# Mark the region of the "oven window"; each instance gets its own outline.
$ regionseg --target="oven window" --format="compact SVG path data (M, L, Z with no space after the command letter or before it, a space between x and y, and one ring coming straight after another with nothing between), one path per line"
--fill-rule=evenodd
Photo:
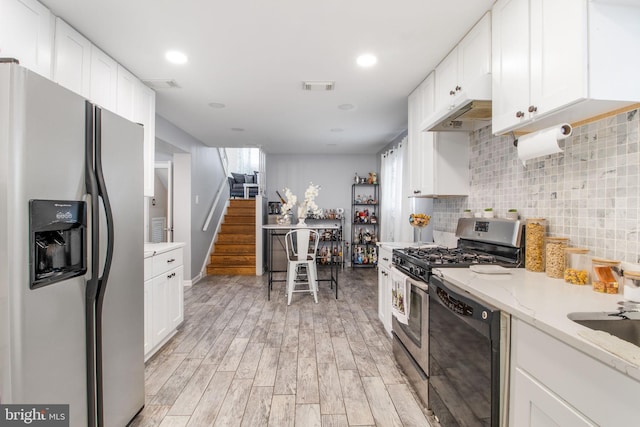
M435 301L437 297L434 296L429 307L429 374L429 407L439 419L442 426L473 425L492 425L492 379L491 343L487 337L439 303Z
M412 286L411 289L410 308L409 313L408 325L400 324L401 327L408 337L413 341L416 346L421 347L422 327L422 306L423 302L426 303L423 299L424 292L420 291L416 291L416 288Z

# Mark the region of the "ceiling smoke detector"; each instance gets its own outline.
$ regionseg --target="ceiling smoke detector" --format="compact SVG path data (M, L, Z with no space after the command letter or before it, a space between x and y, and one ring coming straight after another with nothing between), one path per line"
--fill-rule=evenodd
M170 89L181 88L176 81L172 79L158 79L156 80L143 80L144 84L152 89L158 90L163 89Z
M302 81L302 89L305 91L330 91L334 90L335 86L335 81Z

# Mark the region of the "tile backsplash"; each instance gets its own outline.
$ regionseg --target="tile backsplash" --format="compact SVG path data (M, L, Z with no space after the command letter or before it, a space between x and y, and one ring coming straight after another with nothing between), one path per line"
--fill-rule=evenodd
M457 220L465 208L477 212L492 207L498 217L504 217L507 209L517 208L521 218L542 217L548 220L548 235L570 237L570 245L589 248L592 256L610 258L633 263L639 262L640 159L639 144L640 121L637 109L599 120L573 129L572 136L566 139L563 152L527 161L526 166L518 159L512 136L492 136L490 125L470 134L470 195L464 198L436 199L434 203L434 229L454 233Z

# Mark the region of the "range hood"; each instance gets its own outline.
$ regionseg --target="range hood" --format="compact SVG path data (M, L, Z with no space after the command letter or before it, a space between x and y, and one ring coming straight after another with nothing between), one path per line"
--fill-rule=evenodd
M459 131L470 132L486 126L491 123L492 109L492 102L489 100L469 100L460 104L456 109L444 111L440 117L430 117L429 122L421 126L423 131Z

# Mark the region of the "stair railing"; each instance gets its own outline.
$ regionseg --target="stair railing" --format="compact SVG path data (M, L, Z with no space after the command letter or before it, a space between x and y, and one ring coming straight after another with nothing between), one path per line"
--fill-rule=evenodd
M221 181L221 182L217 190L216 195L208 215L205 221L202 231L205 232L207 231L214 214L223 194L223 190L226 190L228 186L228 182L226 178Z

